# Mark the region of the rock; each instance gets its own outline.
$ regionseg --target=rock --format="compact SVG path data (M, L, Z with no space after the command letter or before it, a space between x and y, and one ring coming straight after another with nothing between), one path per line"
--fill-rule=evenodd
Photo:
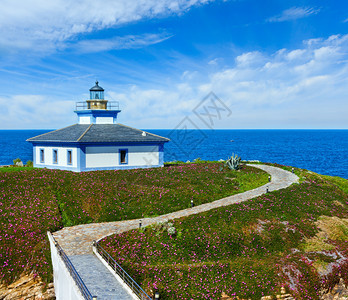
M222 292L221 296L221 300L230 300L231 298L224 292Z
M36 278L32 275L24 275L18 280L7 286L0 284L0 300L27 300L31 299L42 300L51 300L56 299L54 289L53 283L46 284Z
M346 287L342 278L341 278L339 282L332 290L332 291L328 293L323 295L320 299L323 300L348 300L348 287Z
M295 300L294 296L293 298L292 295L288 294L282 293L282 291L280 292L283 294L279 295L280 294L276 295L276 299L287 300Z

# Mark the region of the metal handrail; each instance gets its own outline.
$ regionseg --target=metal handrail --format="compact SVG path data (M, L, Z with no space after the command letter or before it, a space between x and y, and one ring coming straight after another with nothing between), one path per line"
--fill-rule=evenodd
M55 241L55 245L58 251L58 252L66 266L70 274L78 287L84 298L84 299L89 300L93 300L98 298L92 295L77 272L67 255L66 255L64 251L58 243L54 240Z
M117 101L108 101L107 104L107 110L119 110L119 102ZM80 102L76 102L75 105L76 110L88 110L88 103L86 101L82 101ZM98 101L97 99L96 101Z
M101 247L98 242L94 241L93 240L93 245L96 249L97 253L101 256L116 273L128 286L140 300L151 300L151 298L134 280L113 258L106 252L106 250Z

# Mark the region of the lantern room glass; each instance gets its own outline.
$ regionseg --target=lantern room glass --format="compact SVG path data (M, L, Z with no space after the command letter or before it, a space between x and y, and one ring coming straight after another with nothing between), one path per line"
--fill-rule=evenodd
M97 100L104 100L104 91L90 91L90 99L92 100L96 99Z

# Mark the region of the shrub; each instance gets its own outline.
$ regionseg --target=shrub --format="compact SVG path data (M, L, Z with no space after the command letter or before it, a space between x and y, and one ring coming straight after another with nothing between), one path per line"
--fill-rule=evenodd
M22 162L20 158L17 158L13 160L13 164L16 165L18 163Z
M28 160L26 164L26 167L33 167L33 162L30 160Z

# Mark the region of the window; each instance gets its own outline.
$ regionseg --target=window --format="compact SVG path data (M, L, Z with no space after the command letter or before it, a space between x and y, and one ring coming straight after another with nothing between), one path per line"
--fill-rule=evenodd
M53 163L56 164L58 163L58 150L54 149L53 152Z
M67 163L68 165L72 165L72 150L68 150L67 153Z
M44 149L40 149L40 163L44 163Z
M128 149L120 149L119 152L120 160L120 164L128 164Z

